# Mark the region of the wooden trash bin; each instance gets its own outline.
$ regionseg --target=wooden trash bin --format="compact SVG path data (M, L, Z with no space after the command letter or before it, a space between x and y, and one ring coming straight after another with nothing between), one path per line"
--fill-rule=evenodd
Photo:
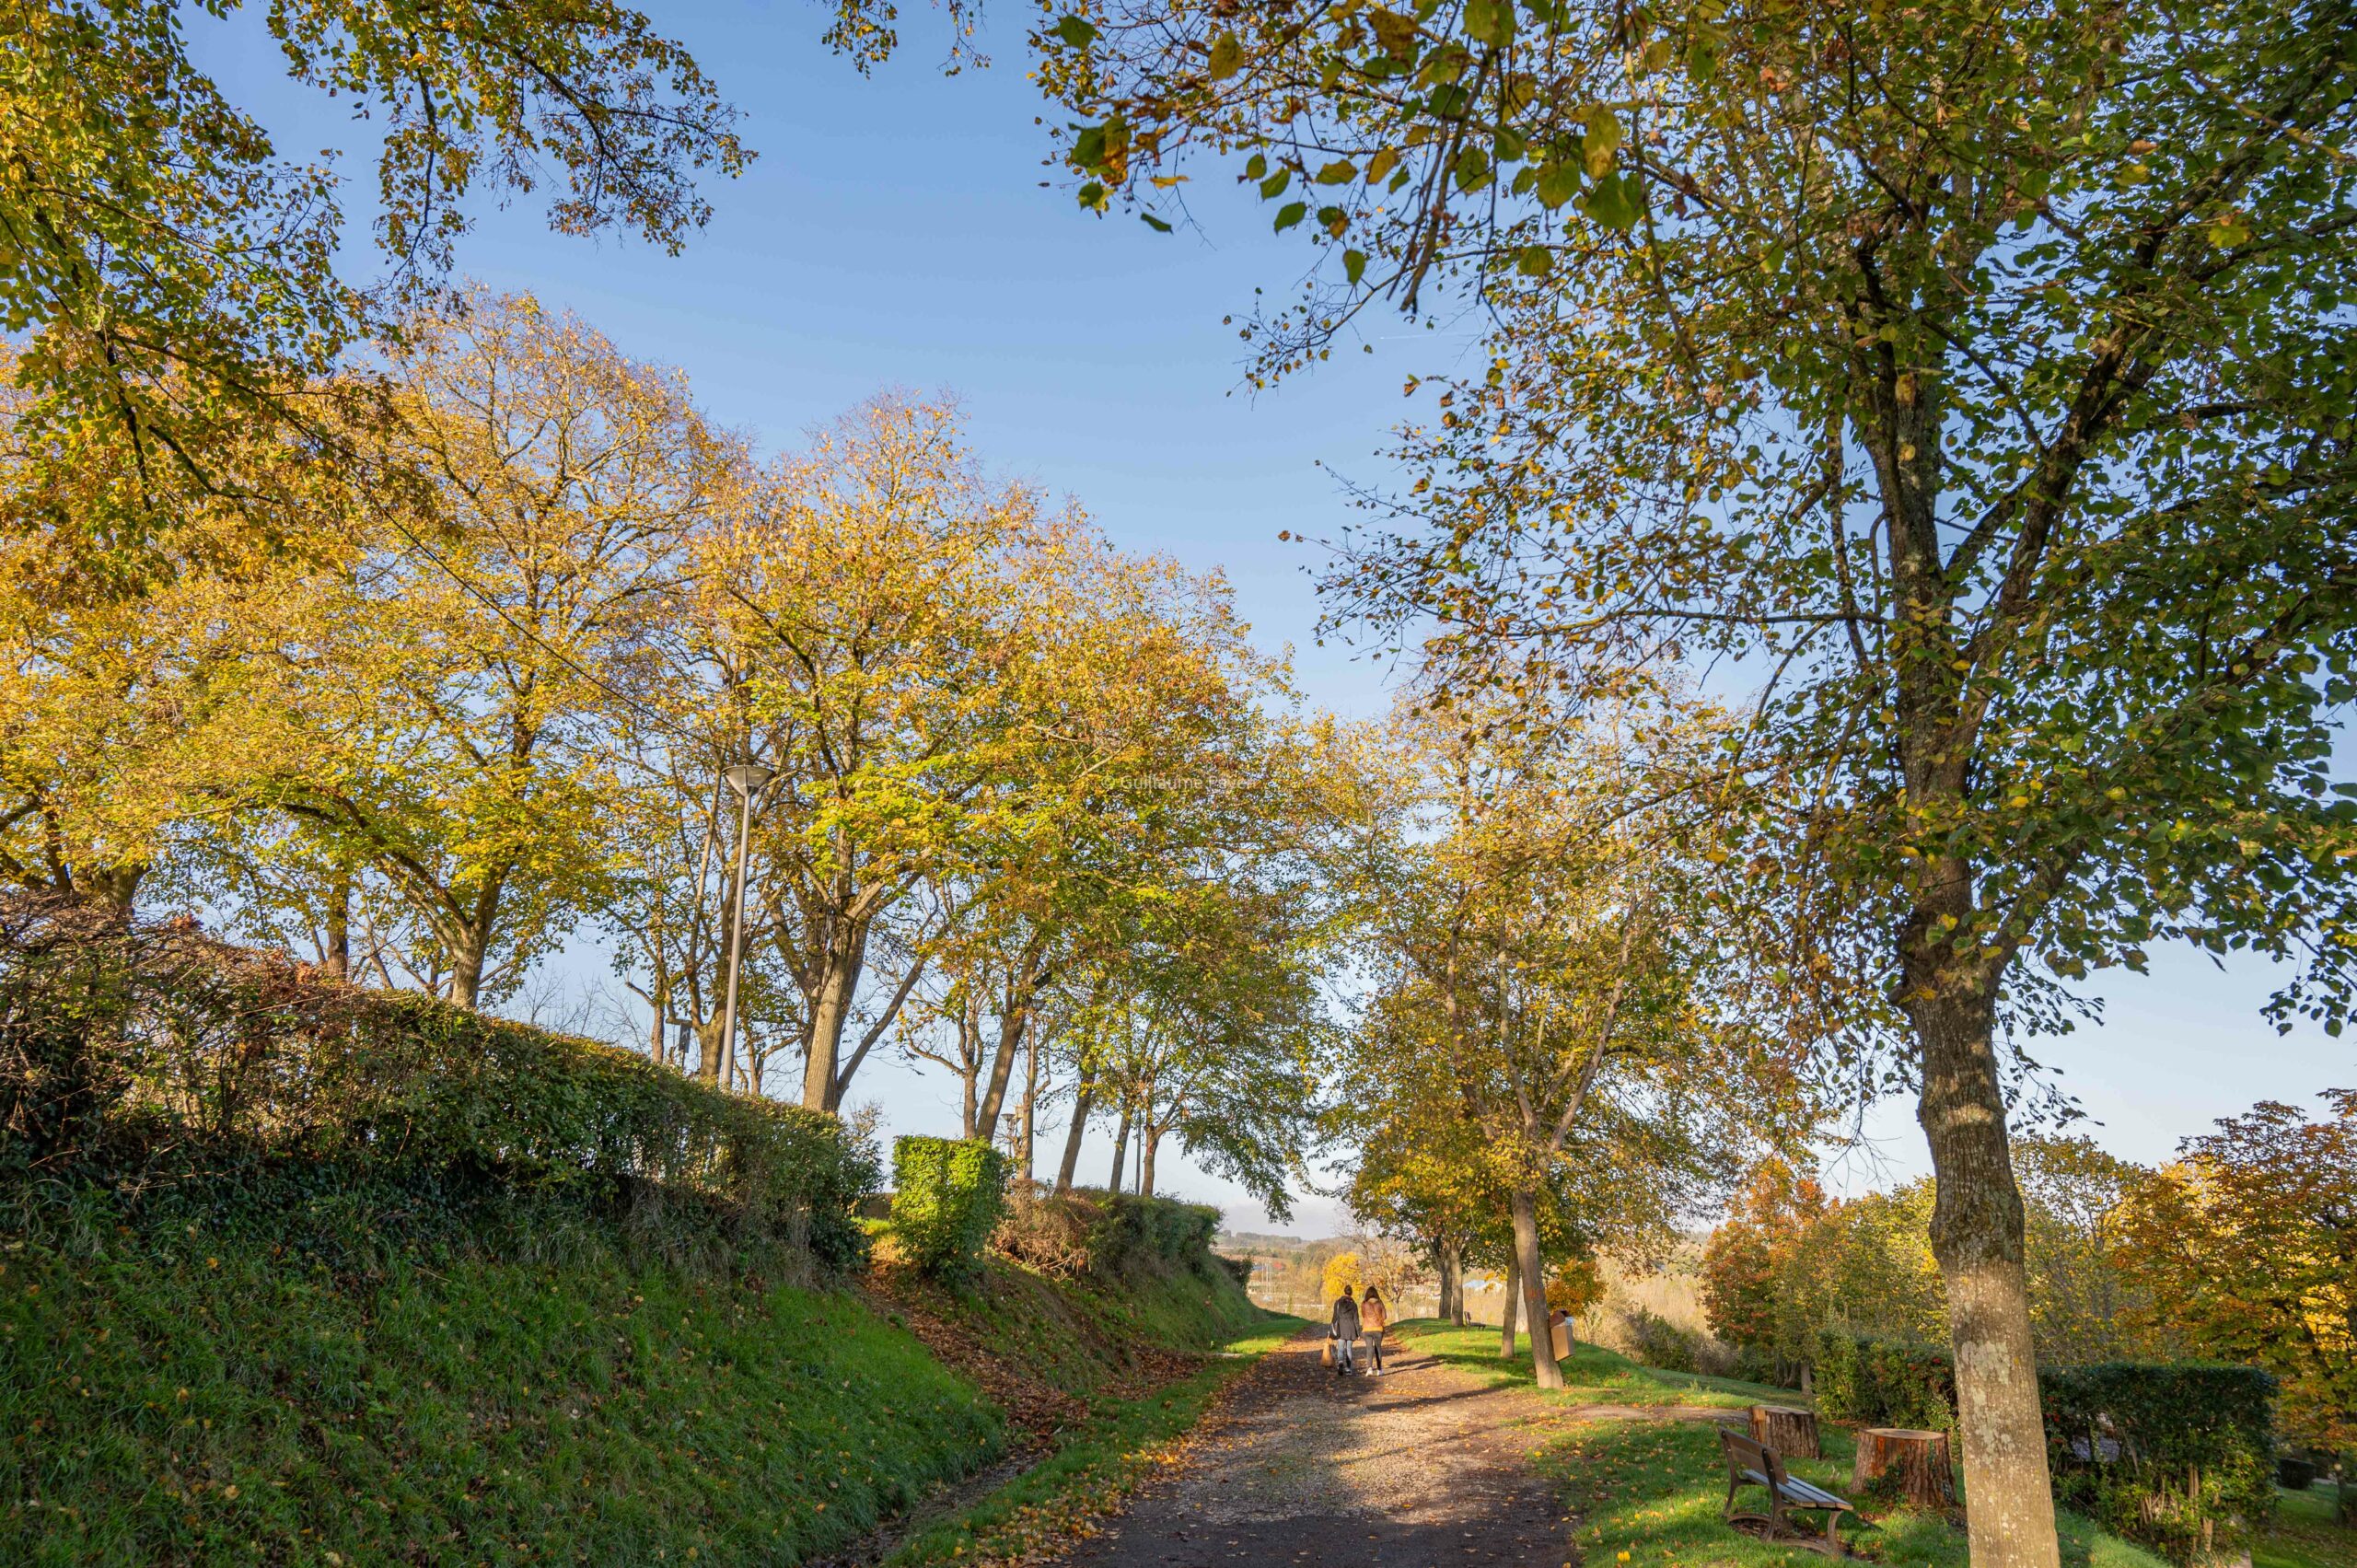
M1938 1511L1953 1509L1957 1502L1950 1439L1946 1432L1908 1429L1865 1428L1858 1433L1852 1480L1853 1492L1863 1492L1877 1485L1893 1488L1913 1506Z
M1813 1411L1800 1408L1760 1404L1748 1407L1750 1434L1756 1441L1787 1458L1818 1458L1822 1457L1817 1422Z

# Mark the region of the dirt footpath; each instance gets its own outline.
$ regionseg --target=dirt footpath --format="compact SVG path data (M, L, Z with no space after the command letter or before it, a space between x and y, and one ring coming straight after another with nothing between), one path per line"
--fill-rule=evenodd
M1224 1419L1175 1475L1140 1493L1128 1511L1062 1561L1071 1568L1154 1568L1260 1563L1306 1567L1508 1563L1541 1568L1579 1562L1569 1523L1549 1486L1531 1473L1527 1459L1560 1419L1516 1388L1484 1388L1473 1378L1416 1353L1397 1353L1381 1377L1337 1376L1318 1364L1319 1339L1307 1337L1271 1353L1232 1395Z

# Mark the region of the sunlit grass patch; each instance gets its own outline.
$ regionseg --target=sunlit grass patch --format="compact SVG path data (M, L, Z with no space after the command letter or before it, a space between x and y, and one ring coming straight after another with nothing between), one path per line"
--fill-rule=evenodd
M2330 1486L2318 1486L2298 1493L2278 1489L2275 1516L2259 1533L2253 1548L2253 1568L2357 1568L2357 1529L2339 1525L2335 1518L2335 1500Z
M1617 1353L1591 1344L1579 1344L1561 1365L1568 1387L1550 1397L1574 1403L1614 1403L1636 1406L1697 1405L1735 1409L1759 1402L1793 1404L1803 1402L1796 1392L1728 1379L1645 1367ZM1399 1324L1396 1330L1400 1342L1493 1384L1533 1382L1527 1337L1517 1336L1517 1353L1511 1361L1499 1356L1500 1330L1493 1327L1456 1328L1439 1319L1418 1319Z
M1565 1503L1578 1516L1578 1537L1588 1564L1637 1567L1669 1562L1753 1568L1825 1561L1793 1542L1764 1542L1724 1523L1725 1473L1714 1423L1697 1421L1593 1423L1578 1425L1540 1455L1540 1467L1562 1486ZM1933 1515L1869 1504L1873 1524L1845 1521L1842 1533L1861 1557L1912 1568L1968 1568L1963 1531ZM2084 1520L2064 1513L2059 1518L2068 1568L2165 1568L2160 1560L2099 1531ZM1830 1428L1824 1434L1825 1458L1787 1460L1790 1473L1848 1497L1852 1448L1848 1434ZM1752 1507L1764 1498L1752 1488Z

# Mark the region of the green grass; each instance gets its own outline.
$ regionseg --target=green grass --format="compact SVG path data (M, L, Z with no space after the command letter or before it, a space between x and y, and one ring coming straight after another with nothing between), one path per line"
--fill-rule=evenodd
M1577 1513L1587 1562L1603 1568L1686 1561L1751 1567L1822 1561L1796 1547L1759 1541L1724 1524L1725 1474L1716 1433L1708 1422L1632 1421L1583 1423L1542 1456L1541 1464L1562 1488L1566 1503ZM1562 1364L1568 1386L1561 1391L1533 1389L1554 1403L1741 1409L1754 1403L1805 1404L1794 1389L1647 1367L1601 1347L1583 1344ZM1930 1515L1867 1504L1871 1527L1843 1527L1862 1553L1886 1562L1930 1568L1966 1568L1968 1558L1963 1532ZM1401 1341L1494 1384L1533 1385L1527 1337L1511 1363L1499 1357L1496 1328L1457 1329L1433 1319L1400 1325ZM2068 1568L2167 1568L2161 1560L2065 1511L2057 1516ZM1826 1458L1789 1460L1790 1472L1847 1497L1854 1452L1850 1434L1828 1423L1820 1430ZM2309 1568L2293 1559L2286 1568Z
M1724 1473L1717 1434L1709 1423L1632 1422L1585 1423L1541 1455L1540 1465L1561 1484L1565 1501L1580 1516L1579 1533L1586 1562L1600 1568L1646 1568L1673 1561L1750 1568L1822 1561L1797 1546L1759 1541L1724 1523ZM1871 1527L1845 1526L1843 1533L1861 1553L1882 1562L1924 1568L1968 1568L1964 1533L1937 1517L1901 1508L1879 1512L1879 1516ZM2166 1568L2160 1559L2097 1530L2083 1517L2058 1514L2064 1563L2071 1568ZM1848 1496L1852 1447L1847 1433L1828 1428L1823 1438L1827 1458L1789 1460L1791 1473Z
M2334 1493L2330 1486L2317 1486L2298 1493L2278 1488L2275 1517L2259 1532L2253 1550L2253 1568L2357 1568L2357 1530L2336 1523Z
M1803 1404L1797 1392L1724 1378L1645 1367L1620 1354L1594 1345L1581 1343L1560 1364L1568 1384L1562 1391L1543 1391L1548 1399L1571 1403L1612 1403L1637 1406L1692 1405L1733 1409L1760 1403ZM1439 1319L1417 1319L1400 1323L1396 1331L1401 1342L1495 1385L1512 1383L1533 1385L1527 1336L1517 1336L1517 1355L1510 1361L1499 1356L1500 1332L1496 1328L1456 1328Z
M775 1562L843 1543L946 1478L969 1473L1002 1450L1004 1423L972 1387L852 1299L729 1274L634 1264L591 1246L566 1260L528 1264L445 1257L436 1267L397 1260L371 1277L343 1277L201 1229L146 1243L123 1236L99 1258L50 1250L35 1237L0 1241L0 1560L14 1564L443 1561L526 1563Z
M1194 1427L1217 1394L1252 1364L1303 1328L1303 1319L1269 1314L1251 1329L1225 1342L1226 1356L1144 1399L1109 1404L1048 1458L962 1513L912 1536L889 1560L892 1568L920 1568L952 1561L967 1563L1032 1560L1039 1549L1069 1536L1076 1524L1107 1512L1155 1469L1157 1452Z

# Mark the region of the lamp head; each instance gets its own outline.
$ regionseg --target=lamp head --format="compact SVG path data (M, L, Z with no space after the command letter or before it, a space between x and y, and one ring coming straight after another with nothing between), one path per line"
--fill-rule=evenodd
M724 776L730 786L742 796L749 796L767 784L775 775L776 771L761 763L749 761L732 766L726 771Z

